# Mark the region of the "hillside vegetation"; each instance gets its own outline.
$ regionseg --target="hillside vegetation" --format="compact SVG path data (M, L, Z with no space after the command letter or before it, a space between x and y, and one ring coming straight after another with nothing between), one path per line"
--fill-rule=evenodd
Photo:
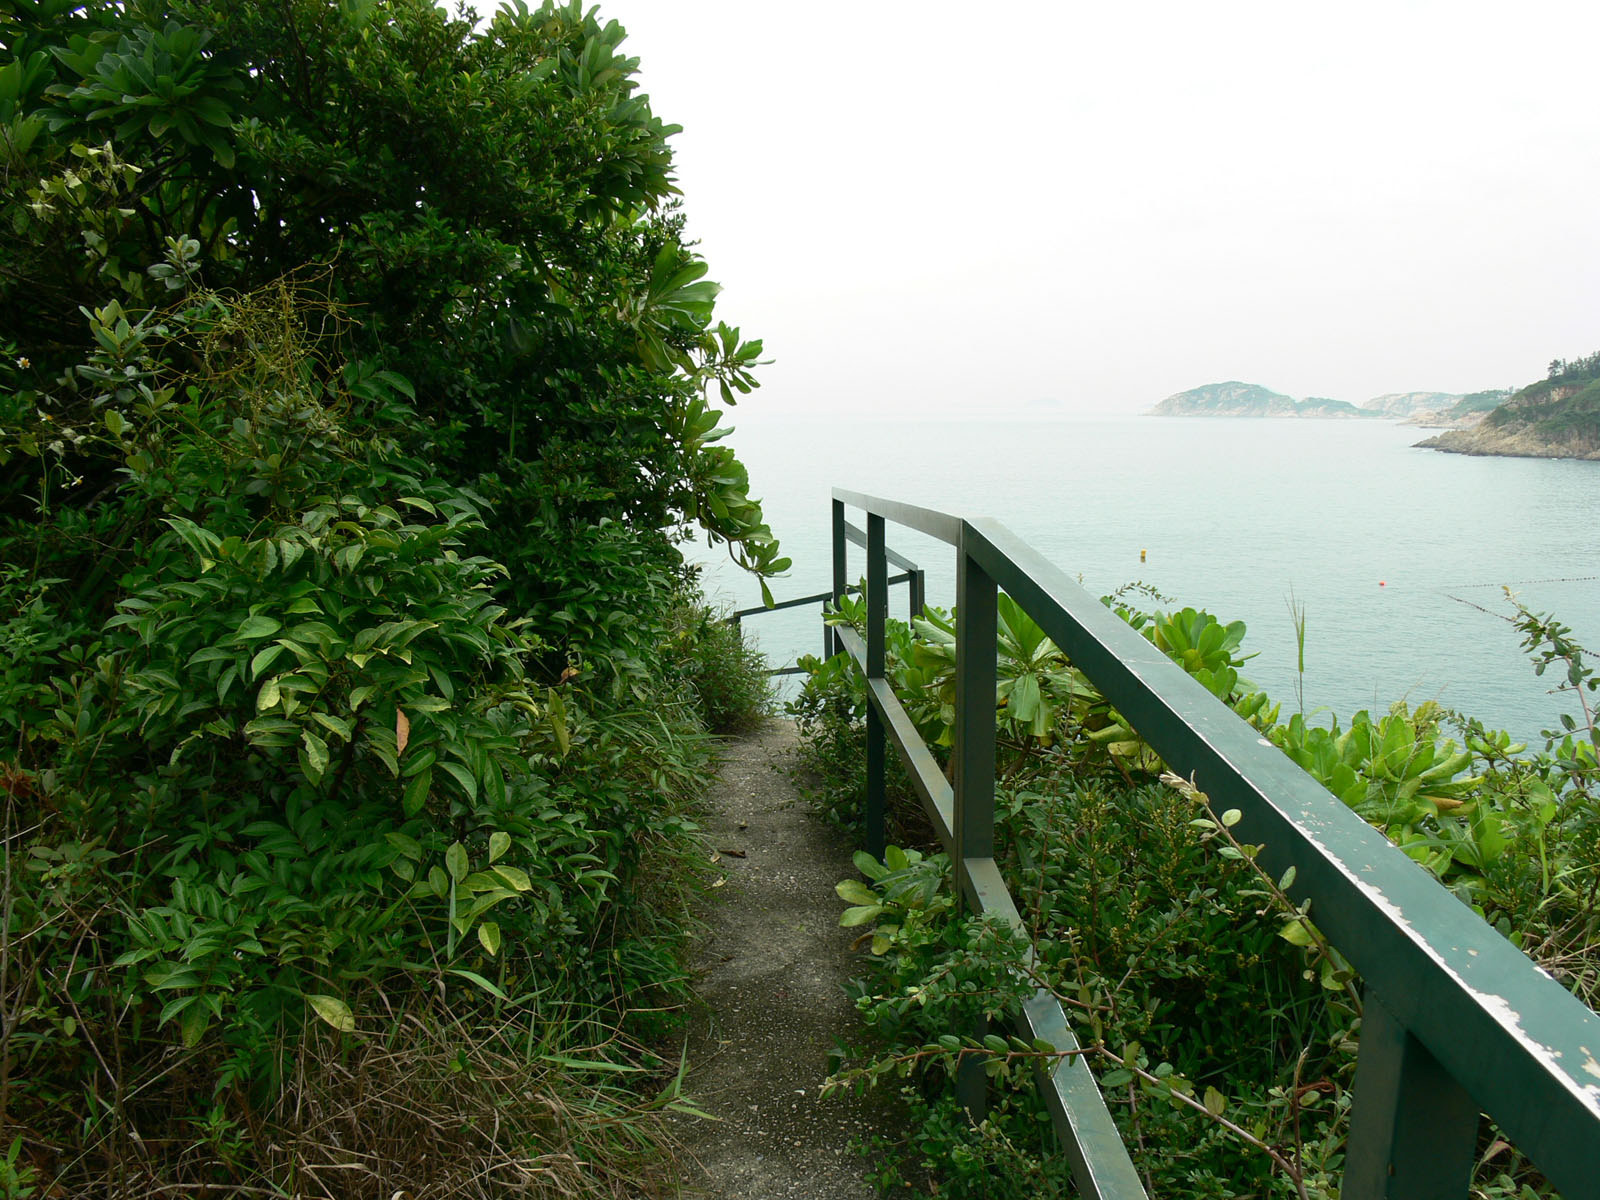
M481 32L429 0L13 0L0 6L0 147L7 175L0 261L0 787L4 829L0 938L0 1195L640 1195L658 1111L676 1104L677 1055L659 1049L683 990L683 900L700 857L689 810L706 771L705 704L726 721L733 687L706 701L693 687L748 657L699 613L671 530L689 517L763 577L786 567L723 435L719 407L751 389L762 346L719 320L706 266L683 239L666 125L639 91L621 29L575 3L505 6Z

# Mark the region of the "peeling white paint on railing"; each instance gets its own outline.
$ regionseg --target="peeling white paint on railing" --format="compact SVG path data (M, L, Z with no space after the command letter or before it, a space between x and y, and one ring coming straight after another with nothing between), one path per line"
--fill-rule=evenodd
M1402 908L1395 904L1373 881L1362 876L1374 869L1370 862L1354 868L1310 830L1309 821L1299 823L1308 841L1365 896L1407 934L1412 944L1432 961L1531 1055L1546 1066L1552 1078L1596 1116L1600 1118L1600 1084L1585 1084L1564 1065L1562 1052L1533 1038L1522 1028L1521 1015L1505 997L1476 987L1414 926ZM1587 1047L1581 1047L1587 1059L1580 1067L1585 1072L1600 1079L1600 1064ZM1553 977L1530 959L1523 959L1553 981ZM1476 958L1479 952L1469 947L1467 954Z

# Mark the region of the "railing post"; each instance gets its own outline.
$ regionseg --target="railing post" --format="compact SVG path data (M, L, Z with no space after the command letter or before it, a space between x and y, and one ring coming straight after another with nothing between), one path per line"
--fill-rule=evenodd
M867 560L866 595L867 607L866 672L869 684L885 677L886 653L886 625L888 610L885 518L870 512L867 516ZM875 705L867 706L867 753L866 757L867 797L865 819L867 850L877 859L885 853L885 804L886 730Z
M1344 1200L1465 1200L1468 1194L1480 1114L1472 1098L1374 994L1367 993L1364 1004L1345 1171L1340 1193Z
M995 582L969 555L965 543L968 528L964 522L957 557L956 725L954 739L954 876L960 901L970 912L982 913L968 869L969 860L993 857L994 829L994 778L996 747L997 612ZM982 1056L970 1055L962 1058L957 1081L958 1098L973 1120L981 1120L987 1111L987 1080ZM988 1030L983 1023L971 1032L980 1039Z
M957 853L956 873L963 903L973 912L971 882L965 867L968 859L993 857L994 779L996 737L997 612L995 583L961 546L958 550L957 572L956 725L954 736L954 840Z
M843 502L833 499L831 512L832 538L832 602L836 610L846 592L848 567L845 510ZM842 651L843 645L832 627L824 625L824 660Z
M925 571L919 568L912 571L908 586L910 611L910 616L913 620L921 614L926 605L925 597L926 591Z

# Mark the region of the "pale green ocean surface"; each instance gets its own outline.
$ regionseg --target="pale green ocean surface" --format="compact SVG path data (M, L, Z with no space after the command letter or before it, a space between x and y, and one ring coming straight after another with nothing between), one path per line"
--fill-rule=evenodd
M1289 594L1306 609L1305 708L1347 717L1361 707L1380 713L1396 700L1438 700L1532 742L1576 702L1549 694L1555 679L1535 677L1511 625L1502 587L1510 585L1531 608L1555 612L1587 647L1600 650L1600 462L1465 457L1412 448L1429 431L1377 421L1125 418L853 421L746 419L735 413L734 445L794 568L773 587L779 600L829 587L829 496L834 485L960 514L997 517L1097 596L1138 579L1176 600L1247 624L1246 650L1260 651L1243 672L1292 712L1295 706L1295 642ZM752 617L745 623L775 667L822 645L817 609ZM947 606L953 597L953 551L926 537L890 526L889 544L928 568L930 601ZM706 563L705 588L714 601L729 608L760 604L759 588L703 543L684 546L689 559ZM890 611L904 616L904 589L896 588ZM852 573L863 571L860 551L853 551Z

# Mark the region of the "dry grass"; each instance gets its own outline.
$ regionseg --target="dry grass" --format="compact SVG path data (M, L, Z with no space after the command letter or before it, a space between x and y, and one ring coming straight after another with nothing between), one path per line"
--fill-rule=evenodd
M618 1069L576 1070L514 1049L530 1032L505 1026L486 1036L470 1034L465 1024L406 1014L397 1021L388 1037L357 1040L321 1031L305 1039L272 1151L272 1175L306 1198L336 1200L355 1195L447 1196L455 1200L489 1200L501 1197L635 1197L657 1191L667 1138L657 1106L617 1082L637 1075L616 1043L565 1060L621 1061Z
M36 1198L94 1196L114 1200L218 1196L321 1200L447 1198L451 1200L620 1200L673 1194L675 1161L664 1115L676 1095L671 1075L639 1064L659 1061L615 1035L585 1048L551 1048L556 1027L529 1027L552 1016L523 1009L497 1026L480 1012L454 1019L436 1005L391 1016L379 1033L343 1035L320 1025L302 1036L285 1088L272 1110L206 1128L207 1076L184 1051L150 1065L138 1094L140 1119L108 1122L100 1137L72 1153L43 1131L19 1126Z

